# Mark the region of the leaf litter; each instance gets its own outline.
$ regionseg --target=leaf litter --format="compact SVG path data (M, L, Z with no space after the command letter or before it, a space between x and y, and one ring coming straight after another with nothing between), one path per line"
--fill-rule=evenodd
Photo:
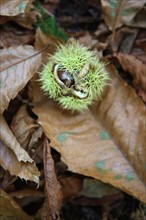
M21 26L25 31L33 29L36 34L34 37L34 47L29 45L20 45L21 43L26 44L23 38L15 41L3 38L1 44L2 59L1 92L2 101L1 108L1 113L5 112L5 117L9 113L4 110L12 106L11 100L15 98L19 99L19 93L23 90L27 93L26 85L29 81L28 87L29 89L27 105L22 96L22 106L14 116L11 125L6 123L1 115L1 122L4 129L1 138L1 165L4 169L9 171L11 176L17 176L27 181L22 188L33 187L28 180L38 183L39 179L39 190L46 188L46 201L40 215L43 220L60 218L59 212L62 205L66 206L70 202L74 201L74 204L97 206L99 205L103 207L101 218L107 218L111 215L111 210L122 210L121 206L117 204L116 208L111 204L115 201L122 201L125 196L122 192L125 192L143 202L146 202L145 191L145 141L145 113L143 101L145 101L145 86L144 65L145 61L144 50L144 34L142 38L141 32L145 33L145 25L144 13L145 7L142 0L140 4L135 1L129 2L124 1L114 4L114 1L109 1L106 6L104 0L98 1L98 5L94 2L88 2L87 9L84 15L72 10L76 8L73 2L72 7L67 9L72 11L71 16L64 18L65 7L58 10L56 16L49 20L50 13L46 13L46 27L55 25L58 30L51 29L48 31L37 24L38 28L34 29L34 23L40 15L40 11L32 10L32 1L26 1L22 8L21 1L13 1L14 11L10 6L9 1L1 2L3 16L0 17L1 24L7 23L14 28L14 23ZM95 102L88 111L81 114L68 112L61 109L58 104L53 102L43 95L36 82L37 78L36 72L41 70L41 63L45 64L48 59L48 55L53 53L58 41L65 36L55 23L55 19L63 25L70 36L74 36L82 42L95 50L100 50L100 55L116 56L116 61L115 65L117 68L117 59L125 74L131 74L133 78L133 88L120 78L115 68L111 64L108 68L111 79L111 86L106 88L101 101ZM13 190L14 194L10 193L13 198L17 189L17 184L23 185L22 180L17 179L13 182L9 182L5 190L9 192ZM51 1L44 4L52 13L54 9L61 6L57 1ZM111 186L118 191L116 194L112 193L109 196L104 186ZM96 189L103 193L100 198L92 198L94 194L91 189ZM37 53L49 43L50 47L42 54L43 60L41 62L41 55ZM36 113L35 117L32 111L29 115L25 108L31 103L30 108ZM81 21L88 26L86 31L82 30ZM59 153L50 151L50 145L61 154L56 157ZM99 11L98 18L95 19L95 8ZM5 200L3 195L2 200L3 207L7 207ZM88 28L95 21L95 30ZM31 211L26 210L29 214L33 212L31 201L30 203ZM76 20L72 17L75 12L78 22L73 22ZM103 29L99 34L100 24L103 24ZM17 201L24 210L25 206L18 200ZM76 23L79 29L75 30L73 26ZM67 166L62 169L62 160ZM16 216L16 205L12 216ZM72 188L76 188L70 193L68 188ZM63 188L60 190L58 180ZM45 136L46 134L51 143L49 143ZM101 183L101 189L99 186L97 180ZM24 219L34 219L29 216ZM13 47L14 42L19 46ZM2 208L3 216L6 212ZM102 14L106 20L101 19ZM61 199L61 190L63 194L63 198ZM1 174L0 181L4 178ZM107 16L107 10L111 12ZM58 39L57 33L61 33ZM44 156L42 151L44 144ZM118 52L116 55L111 52ZM77 8L81 11L81 6ZM111 41L107 39L111 36ZM27 44L31 44L28 39ZM34 191L37 192L36 185ZM67 219L71 219L71 214ZM110 16L115 17L112 20ZM91 19L89 25L89 16ZM43 135L42 127L45 133ZM76 216L72 219L78 219ZM42 168L43 164L44 159L44 168ZM56 178L55 171L58 175ZM87 10L89 14L86 16ZM111 193L113 189L109 189ZM23 196L25 197L25 190Z

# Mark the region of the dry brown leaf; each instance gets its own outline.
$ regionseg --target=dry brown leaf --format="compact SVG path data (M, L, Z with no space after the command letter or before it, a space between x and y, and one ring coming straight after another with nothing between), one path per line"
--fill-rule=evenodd
M130 54L130 55L134 55L133 56L138 58L140 60L145 64L146 64L146 54L145 56L146 52L145 51L139 48L133 48Z
M115 33L114 36L114 40L113 38L113 34L109 35L107 39L107 42L111 47L113 51L119 51L125 53L130 53L131 50L133 46L135 40L138 34L139 30L136 28L131 28L123 26L124 27L119 28Z
M19 206L7 193L0 189L0 219L3 220L8 220L12 219L11 220L15 219L18 220L16 219L27 220L34 220L34 218L30 216L27 215Z
M28 162L32 163L33 161L29 156L25 150L20 146L20 144L10 129L8 125L2 115L0 115L0 128L1 126L0 135L0 139L3 143L4 144L12 150L16 156L19 162L20 161Z
M50 208L48 202L48 200L46 199L40 211L41 219L42 220L52 220L51 216L50 215Z
M37 183L38 185L39 181L39 176L40 174L37 168L33 163L27 162L26 163L21 161L22 162L18 161L18 160L15 154L11 149L7 147L0 141L0 165L6 170L8 170L11 175L14 175L20 177L22 179L33 181Z
M138 13L131 21L129 24L129 25L133 27L144 28L145 30L146 26L146 6L142 8Z
M37 16L41 16L40 15L37 11L32 11L34 10L30 11L26 13L21 14L12 18L13 22L14 21L21 26L28 29L33 29L33 25L35 24L37 20Z
M80 194L82 187L83 182L83 178L81 178L74 176L60 176L59 179L60 185L61 183L63 198L63 202L64 204L71 201L74 198L80 195Z
M138 94L142 99L145 103L146 101L146 64L145 64L134 56L132 55L124 54L120 53L116 53L115 55L114 53L114 57L116 57L124 70L131 74L134 80L133 81L134 85L136 88L138 92Z
M41 162L43 158L42 151L42 145L43 141L42 138L43 134L43 130L41 126L37 123L37 121L30 116L29 115L25 106L24 105L20 107L16 114L13 118L11 125L11 128L15 136L23 148L27 151L30 156L34 159L35 163L39 163Z
M97 39L93 39L93 38L89 32L87 31L83 33L85 34L79 37L78 38L78 42L79 40L80 44L82 44L90 48L90 49L94 49L98 44L99 43Z
M22 0L24 1L18 0L1 0L0 3L0 15L7 16L15 16L22 13L28 12L30 8L33 1L34 0Z
M5 26L1 27L0 32L1 39L0 44L0 48L6 48L14 46L29 44L31 44L34 40L34 32L29 30L18 30L18 28L11 27L10 25L3 25Z
M29 150L30 146L31 148L30 144L31 138L34 132L40 127L39 124L37 124L36 120L35 120L28 115L26 108L26 106L21 106L20 108L14 117L11 124L11 128L15 136L23 148ZM41 137L39 136L37 137L36 138L36 142L39 140L37 139Z
M31 78L38 69L41 63L41 54L36 53L32 46L24 45L26 46L19 46L15 48L10 47L10 48L5 49L1 50L0 55L0 63L1 61L0 70L0 75L1 95L1 110L0 108L1 113L8 107L10 100L14 98L22 89Z
M73 113L60 109L57 103L51 101L46 99L45 101L35 106L34 111L38 115L45 132L51 141L51 145L58 151L61 153L62 159L68 166L71 171L93 177L97 179L110 184L132 195L142 201L146 202L146 198L145 194L146 188L144 184L145 178L145 169L146 159L145 155L146 151L145 146L145 112L144 105L130 86L129 86L118 76L114 67L110 66L109 70L111 78L111 86L106 88L101 101L94 104L96 105L89 111L82 113Z
M46 137L45 139L44 144L44 165L45 181L45 185L47 194L47 198L49 209L48 211L50 212L51 220L60 220L59 213L61 207L61 203L62 197L61 188L59 183L56 177L54 165L54 162L52 158L51 153L50 146L48 141ZM45 219L47 220L47 218Z
M44 192L37 189L31 189L26 187L23 189L19 189L15 191L9 193L10 196L13 197L20 199L26 197L35 197L38 198L36 197L43 198L44 198L45 194L44 196Z
M136 0L129 0L131 1L123 0L118 0L120 1L112 0L109 1L105 0L101 0L102 7L102 11L106 22L110 29L113 31L120 27L124 24L129 24L131 21L140 10L141 10L145 3L145 0L138 1Z

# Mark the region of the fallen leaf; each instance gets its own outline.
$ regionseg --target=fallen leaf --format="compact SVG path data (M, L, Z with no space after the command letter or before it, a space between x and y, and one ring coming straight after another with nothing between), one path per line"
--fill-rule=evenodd
M112 0L109 1L105 0L101 0L102 7L102 11L104 16L104 18L107 24L112 31L114 31L118 28L122 26L124 24L128 25L131 21L142 8L144 6L145 2L145 0L138 1L136 0L132 0L128 1L124 0L120 1Z
M29 30L21 30L17 28L15 28L9 25L3 25L5 26L1 26L0 33L1 39L0 44L0 48L6 48L14 46L29 44L31 44L34 40L34 32Z
M141 49L146 52L146 37L144 38L139 40L139 39L136 40L135 45ZM145 33L146 33L146 32L145 31Z
M90 48L90 49L94 49L97 45L98 44L98 40L94 39L93 38L87 30L86 32L83 33L85 34L79 37L78 38L78 42L79 40L80 44L82 44Z
M26 105L25 107L24 105L20 107L18 111L15 115L13 119L11 124L11 128L14 134L18 141L24 149L31 150L28 148L31 148L30 144L31 138L33 134L40 126L41 125L37 124L36 120L29 116L26 109ZM40 137L41 136L37 136L35 141L37 142Z
M62 188L61 189L63 196L63 201L62 203L64 204L71 201L74 198L80 195L80 192L82 188L83 178L81 178L74 176L61 176L59 177L59 181L60 183Z
M12 18L12 20L18 24L23 27L31 30L36 22L37 18L37 16L41 16L40 15L37 11L32 10L26 13L20 14Z
M132 28L131 26L131 28L123 26L123 27L120 28L115 32L114 37L114 41L113 38L113 34L111 34L108 36L107 41L108 45L110 45L113 51L119 51L125 53L130 53L131 50L133 46L135 40L138 34L139 30L136 28Z
M61 187L58 181L55 173L54 162L52 158L51 153L50 146L48 141L46 137L45 139L44 144L44 165L45 181L45 185L47 194L47 198L50 214L52 220L60 220L59 216L59 212L61 207L61 202L62 198ZM47 218L45 219L47 220Z
M139 48L133 48L130 54L131 55L132 55L143 62L145 65L146 63L146 55L145 57L146 52L143 50Z
M144 105L140 99L138 98L133 89L124 82L118 75L115 69L111 64L108 69L111 79L111 86L106 87L105 91L102 98L102 101L96 102L94 106L90 110L83 113L71 113L60 108L58 104L46 98L47 99L34 107L35 114L37 114L46 134L51 141L51 146L61 153L62 161L66 163L71 171L96 178L97 179L110 184L130 194L140 200L146 202L145 192L146 188L144 184L145 178L145 166L146 162L145 158L145 110Z
M13 197L20 199L24 198L25 197L39 197L43 198L44 196L44 192L41 191L37 189L31 189L28 187L29 188L21 189L19 191L19 189L15 191L9 193L10 196Z
M134 18L133 18L129 24L129 25L133 27L144 28L145 30L146 24L146 6L142 8Z
M36 122L38 121L34 119L28 114L27 109L25 105L22 105L17 112L13 118L12 122L10 126L15 136L20 144L34 160L36 164L42 162L43 157L42 153L43 137L42 139L43 134L43 130L41 126Z
M20 146L20 144L10 129L8 125L2 115L0 115L0 124L1 130L0 135L0 139L3 143L4 144L8 147L14 152L16 156L19 161L29 162L32 163L33 161L29 156L27 152Z
M35 164L29 162L25 162L21 161L21 163L17 158L15 154L11 149L7 147L0 141L0 160L0 164L4 169L9 171L9 172L12 176L14 175L20 177L22 179L33 181L39 184L39 176L40 174Z
M14 220L12 219L17 220L19 219L24 220L34 220L34 218L26 214L21 208L7 193L0 189L0 219L3 220L10 220L8 219Z
M51 216L50 215L50 208L48 202L48 200L46 199L40 211L41 219L42 220L52 220Z
M18 0L12 0L14 1L6 0L1 0L0 3L0 15L7 16L14 16L19 14L24 13L28 11L29 11L30 8L33 1L34 0L22 0L24 1Z
M15 48L10 47L10 48L5 49L1 50L0 55L1 63L0 67L1 73L0 71L1 101L1 110L0 108L1 113L8 107L10 100L14 98L18 93L18 92L22 90L27 83L38 69L41 63L41 54L39 54L34 50L32 46L24 45L26 46L19 46Z
M123 69L132 75L133 79L133 83L136 88L138 92L138 94L142 99L145 103L146 101L146 64L145 64L134 56L126 54L120 53L116 53L115 52L114 57L117 58Z

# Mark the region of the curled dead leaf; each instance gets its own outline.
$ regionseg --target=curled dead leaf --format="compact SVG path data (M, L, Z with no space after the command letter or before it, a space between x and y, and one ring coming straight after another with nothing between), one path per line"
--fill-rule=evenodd
M9 148L13 151L16 156L19 162L20 161L28 162L32 163L33 161L29 156L25 150L20 146L20 144L10 129L8 125L4 119L3 116L0 116L0 125L1 129L0 136L0 140Z
M62 195L61 191L61 187L58 181L55 173L54 162L51 155L50 146L48 141L46 137L44 143L44 166L45 180L45 184L47 195L47 200L49 208L48 213L49 211L48 215L49 213L51 217L51 220L60 220L59 213L61 206ZM46 220L48 219L47 217Z
M15 48L10 47L10 48L5 49L1 50L0 55L0 63L1 61L0 70L0 76L1 96L1 107L0 111L1 113L8 107L10 100L14 98L18 93L18 92L22 90L27 83L38 69L41 63L41 54L39 54L34 50L32 46L24 45L26 46L19 46Z
M26 180L32 181L38 184L39 184L39 176L40 174L37 167L36 167L34 163L19 161L16 156L14 152L9 148L6 146L0 141L0 160L0 164L4 169L9 171L9 172L12 176L14 175Z

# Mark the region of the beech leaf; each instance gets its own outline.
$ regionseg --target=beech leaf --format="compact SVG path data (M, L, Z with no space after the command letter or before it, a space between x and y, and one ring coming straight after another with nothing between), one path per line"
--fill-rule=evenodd
M101 0L102 7L102 11L106 22L110 29L113 31L118 28L122 26L123 24L127 24L131 22L131 21L142 8L144 6L145 2L145 0L139 0L141 1L133 0L128 1L126 0L118 0L120 1L114 0L108 0L110 1L105 0Z
M134 85L136 88L140 97L142 98L145 103L146 101L146 64L145 64L140 60L135 57L136 56L125 54L120 53L116 53L115 52L114 57L116 57L124 70L131 74L134 80L133 81Z
M25 150L27 147L27 150L32 148L33 147L33 143L38 143L39 138L41 138L43 132L41 126L31 117L30 117L28 113L25 105L21 106L13 118L11 125L11 128L14 134L18 141ZM38 133L37 131L39 128L40 132ZM38 134L38 136L36 135L35 137L35 134Z
M15 16L22 13L28 12L28 11L30 8L33 1L34 0L22 0L24 1L18 0L1 0L0 3L0 15L7 16Z
M90 110L83 113L72 113L59 108L57 103L53 102L49 99L35 106L34 111L37 114L46 134L51 141L51 145L61 153L62 161L66 163L71 171L96 178L97 179L114 186L144 202L146 202L145 192L146 188L144 184L146 180L145 169L146 160L145 155L146 150L145 141L145 110L143 102L139 98L131 87L126 84L118 75L115 68L111 65L109 65L108 70L111 80L111 86L106 87L101 101L96 102L94 106Z
M27 152L20 146L20 144L10 129L8 125L3 117L4 116L0 116L0 124L1 130L0 135L0 139L3 143L4 144L12 150L15 154L19 162L20 161L28 162L32 163L33 161L29 156Z
M10 100L14 98L18 93L20 91L24 88L27 83L38 69L41 63L41 54L39 54L34 50L32 46L24 45L26 46L19 46L15 48L9 47L11 48L3 49L0 52L0 63L1 61L0 68L0 81L1 101L1 110L0 108L1 113L8 107Z
M18 160L15 154L11 149L7 147L0 141L0 165L6 170L8 170L11 175L14 175L20 177L22 179L33 181L39 184L39 176L40 174L37 168L34 163L19 161Z

